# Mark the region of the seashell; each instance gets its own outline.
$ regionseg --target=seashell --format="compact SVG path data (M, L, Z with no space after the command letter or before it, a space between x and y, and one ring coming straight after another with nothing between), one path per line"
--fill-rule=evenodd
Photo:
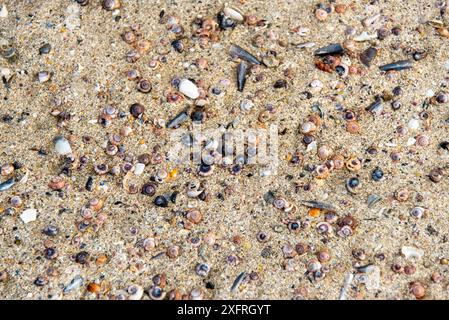
M210 268L208 264L202 263L198 263L195 268L195 270L196 274L202 277L206 277L209 273L210 272Z
M282 248L282 253L283 251L284 258L289 259L295 257L297 254L294 247L293 246L289 244L285 244Z
M39 71L37 75L38 81L42 83L50 80L51 76L51 74L49 72L45 71Z
M12 187L15 183L15 182L14 178L9 178L9 179L5 181L2 183L0 183L0 192L6 191L7 190Z
M308 261L306 265L307 267L307 271L311 272L315 272L320 270L322 266L320 262L319 261L315 259L312 259Z
M435 28L444 28L444 23L442 21L438 20L430 20L426 22L431 26Z
M163 289L157 286L152 286L149 291L148 293L150 298L153 300L162 300L164 299L166 294L163 290Z
M102 3L103 10L104 9L108 11L112 11L117 9L120 8L121 4L119 0L103 0Z
M161 183L165 181L167 179L168 175L167 171L162 169L161 169L156 172L155 179L156 182Z
M297 33L298 35L304 37L302 36L306 36L310 33L310 29L306 27L297 27L299 28L295 28L296 35Z
M134 170L134 174L137 175L141 175L143 172L145 168L145 165L142 163L137 163L135 166Z
M314 42L302 42L304 43L295 44L296 48L302 49L305 48L311 48L315 46L317 44Z
M203 292L201 288L194 288L190 293L189 298L192 300L202 300L204 295L203 296Z
M420 259L423 257L424 253L424 250L409 246L403 246L401 249L401 253L403 254L406 259L411 259L413 258Z
M24 210L20 216L21 220L26 224L30 222L35 221L37 217L37 210L35 209L30 209L32 208Z
M344 53L344 49L341 44L340 44L334 43L336 44L331 44L327 46L315 50L314 55L320 56L329 55L343 54Z
M201 176L208 176L212 174L214 170L214 165L202 164L198 166L198 168L197 173Z
M229 52L231 56L235 56L241 59L253 64L259 65L262 63L256 57L244 49L237 45L233 44L232 44L230 48Z
M321 222L317 224L316 227L317 232L321 234L326 234L328 235L332 233L333 231L333 229L331 225L327 222Z
M362 24L366 27L370 27L374 25L381 16L380 14L377 14L371 17L365 18L363 21L362 19Z
M287 202L283 209L284 212L287 213L294 212L296 210L296 206L292 203Z
M337 231L337 235L339 235L341 237L347 237L353 234L353 229L348 225L344 225Z
M219 142L215 139L210 139L205 143L204 148L206 150L212 151L217 149L219 144Z
M248 112L249 111L254 107L254 103L250 100L249 99L246 99L242 100L242 101L240 105L241 110L244 111Z
M333 212L337 211L333 205L318 201L312 200L310 201L302 201L303 204L308 207L315 208L316 208Z
M419 120L415 119L411 119L408 124L408 128L412 130L417 130L419 127Z
M281 198L278 198L273 201L273 206L278 209L281 210L285 208L288 204L288 203L285 199Z
M309 85L311 87L312 91L318 93L316 92L320 92L323 88L324 86L323 84L320 80L316 79L312 81Z
M64 155L71 154L72 152L72 150L68 140L61 136L59 136L54 139L55 147L55 151L56 151L58 155Z
M364 30L361 34L353 38L354 41L359 42L369 41L372 40L377 39L377 34L374 34L370 35L365 31Z
M0 12L0 18L6 18L8 15L8 11L5 5L6 4L3 4L1 9Z
M346 300L346 295L347 297L348 290L354 278L354 274L351 272L350 272L346 274L344 278L344 282L339 295L339 300Z
M201 212L199 210L195 209L191 209L187 212L186 217L191 223L197 224L201 222L203 218L203 216Z
M235 28L236 24L236 22L231 18L222 13L219 13L217 16L218 26L219 24L220 28L224 30L229 29Z
M246 77L248 66L243 60L242 62L240 62L237 68L237 81L238 91L243 92L244 87L246 82Z
M359 188L361 184L359 180L360 179L354 178L349 178L348 180L347 178L345 185L347 190L352 194L357 194L358 192L358 188Z
M179 91L189 98L194 99L198 98L200 94L199 93L198 87L191 81L187 79L181 79L178 87Z
M422 218L423 214L424 216L425 209L421 207L415 207L410 211L410 215L416 218Z
M381 197L375 194L370 194L372 195L368 196L367 205L368 203L368 208L371 208L373 206L382 199Z
M311 133L315 132L316 128L316 126L313 122L309 121L302 123L300 128L300 132L304 134Z
M375 101L366 108L366 111L368 111L375 115L380 115L383 109L382 100L380 97L377 97Z
M247 274L246 272L241 272L236 278L233 283L230 289L231 294L232 293L236 291L239 287L243 281Z
M67 286L63 289L63 293L68 293L73 290L78 288L82 285L84 280L80 275L76 275Z
M381 66L378 68L382 71L386 71L385 72L392 70L398 71L412 68L412 61L410 60L401 60L392 63Z
M186 109L184 110L178 114L166 124L167 128L177 128L184 122L189 118L189 116Z
M238 9L234 7L226 6L225 6L223 10L223 13L228 17L235 21L242 22L244 21L244 16L242 12Z
M155 248L156 246L156 242L154 238L150 237L145 239L144 239L142 244L145 251L150 251L150 250Z
M173 41L172 40L171 44L174 49L179 53L182 53L184 50L185 45L184 44L182 40L183 39L177 39Z
M48 184L48 187L53 190L61 190L65 185L65 181L63 177L59 176L56 176L52 178Z
M141 299L143 296L144 291L142 287L138 285L131 285L128 289L127 291L129 295L128 298L130 300L141 300Z
M369 47L369 48L362 52L359 57L361 62L367 67L370 67L371 63L377 55L377 49L373 47Z
M319 179L325 179L329 176L330 172L329 168L325 165L318 165L315 170L316 178Z
M347 77L347 76L349 72L349 67L345 64L342 63L338 65L335 68L336 73L343 78Z

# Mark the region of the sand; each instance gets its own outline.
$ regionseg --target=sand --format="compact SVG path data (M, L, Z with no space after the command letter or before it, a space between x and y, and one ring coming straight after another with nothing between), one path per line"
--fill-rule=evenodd
M449 138L447 104L430 104L427 109L433 117L427 130L419 116L428 92L448 91L448 38L441 37L426 21L441 18L433 1L357 1L343 14L331 13L326 21L320 23L314 16L316 1L232 1L244 12L268 21L268 27L251 27L240 23L235 29L220 31L220 40L201 48L192 35L191 23L197 15L214 17L223 5L214 1L124 1L118 12L103 11L98 0L81 7L74 1L12 1L4 1L9 16L0 19L1 38L11 39L18 51L17 61L0 60L0 67L10 69L9 91L2 84L0 116L11 115L12 121L0 121L0 165L19 161L29 173L27 179L0 193L0 270L9 277L0 283L0 298L8 299L107 299L134 284L148 289L154 275L165 272L167 277L165 292L177 288L185 295L195 288L202 288L206 299L338 299L346 273L357 273L354 265L374 264L380 269L379 285L374 287L352 281L346 299L415 299L409 291L410 282L418 281L426 287L426 299L448 299L448 265L440 264L440 259L449 258L448 227L449 184L447 174L437 184L428 179L429 171L437 167L448 169L449 153L438 145ZM277 109L269 121L279 127L279 168L277 174L261 178L257 166L245 166L241 175L231 175L228 170L217 167L208 178L197 177L194 164L190 173L170 161L146 167L142 175L130 177L140 187L158 169L178 168L179 176L158 186L157 196L174 189L180 192L175 203L166 208L154 207L153 197L127 193L122 186L123 176L97 175L92 168L97 163L122 164L121 158L108 156L103 150L108 137L128 123L135 131L123 141L128 154L150 153L155 145L160 145L162 155L171 149L168 129L154 130L153 119L170 119L193 101L187 98L181 104L167 104L165 95L174 77L201 79L207 88L215 86L223 79L232 80L222 97L209 94L208 116L204 128L216 128L240 118L239 128L258 128L258 113L271 103ZM363 68L356 56L349 59L366 71L366 75L350 75L343 80L335 73L327 73L315 68L313 50L331 43L340 43L346 39L346 25L354 26L357 36L363 31L376 32L362 26L361 20L380 11L388 20L383 25L388 29L401 26L400 35L356 44L359 52L373 44L380 49L370 68ZM363 169L355 174L345 169L334 171L327 179L318 182L312 173L304 169L307 164L319 165L322 161L313 152L307 153L298 128L313 112L313 103L319 103L324 115L316 141L346 155L363 158ZM261 68L267 79L256 83L250 75L243 92L238 92L235 82L236 63L229 57L228 50L233 42L257 55L271 49L277 51L280 67ZM345 238L335 235L326 239L314 229L324 216L310 218L301 200L317 200L333 204L339 217L350 214L360 222L352 236ZM73 169L62 192L52 191L48 186L50 179L60 173L64 160L54 152L53 139L59 135L69 138L76 160L83 154L90 159L85 169ZM287 215L264 201L263 195L270 190L295 204L298 209L293 215L302 221L310 220L310 227L291 233L283 223ZM105 200L102 210L108 218L98 231L90 229L82 234L77 228L81 209L92 197ZM131 47L120 36L131 24L140 24L142 36L152 42L151 50L132 65L124 57ZM161 39L173 40L177 37L158 21L162 8L166 15L178 15L188 40L183 54L159 43ZM402 108L394 112L387 101L381 115L374 116L363 110L383 91L391 92L396 85L402 88ZM323 247L328 248L332 260L322 264L330 268L323 280L310 282L306 274L306 263ZM413 59L404 49L427 51L427 58L414 62L413 69L401 71L391 78L380 72L378 66L399 60ZM284 270L282 245L308 242L312 249L308 254L293 258L294 271ZM187 198L184 185L194 179L207 181L210 202ZM357 112L361 127L360 134L349 134L337 104ZM135 82L126 79L126 72L133 67L152 83L152 93L144 94L135 90ZM115 118L106 129L97 122L99 115L108 103L127 114L124 118ZM203 221L187 231L181 223L187 220L177 212L191 207L201 209ZM143 124L129 116L129 106L136 101L145 105L148 122ZM259 279L244 282L235 292L229 292L234 280L242 271L258 273ZM211 232L216 236L215 246L201 244L199 249L187 241L194 236L202 237ZM300 99L313 79L319 79L325 87L310 99ZM355 175L359 177L363 187L353 196L345 189L345 180ZM422 258L407 260L401 253L402 246L412 246L424 250ZM179 258L152 258L172 244L182 248ZM203 260L198 254L202 251L211 270L206 279L195 274L195 265ZM407 126L411 119L419 119L419 128L400 137L395 133L398 125ZM61 129L51 112L56 109L69 111L72 116ZM431 140L427 147L407 146L407 140L425 133ZM285 89L272 89L275 80L284 79L285 68L291 68L294 74ZM242 99L252 98L259 89L265 94L254 98L254 109L243 113L239 106ZM139 249L136 243L148 237L156 238L158 245L149 251ZM391 267L394 263L416 267L414 275L392 272ZM37 220L25 224L19 216L27 208L37 209ZM150 59L165 51L167 61L154 70L148 66ZM285 159L297 150L304 154L303 164L294 167ZM56 259L44 258L45 243L50 238L58 253ZM66 293L62 291L77 274L84 279L83 285ZM402 203L394 199L394 191L405 187L411 192L408 200ZM13 195L21 196L23 204L10 215L6 213ZM74 262L72 256L83 250L91 255L86 265ZM36 73L44 70L52 73L51 81L42 83L35 80ZM383 181L373 182L370 172L380 166L385 174ZM425 207L425 215L420 220L410 216L410 210L416 206ZM51 238L41 232L48 225L58 226L59 234ZM265 42L262 48L251 46L251 39L257 34L264 35ZM283 47L265 36L271 30L289 46ZM366 251L366 259L358 262L350 252L362 248ZM380 202L368 209L367 200L372 193L383 197ZM208 68L201 70L193 65L200 56L208 59ZM302 37L290 30L299 26L310 28L310 33ZM263 230L271 237L266 243L258 242L255 235ZM98 293L87 292L86 285L94 282L102 286ZM298 49L294 44L308 41L315 42L314 48ZM38 48L49 42L52 47L50 54L41 55ZM88 175L94 177L93 192L84 190ZM109 258L106 264L99 266L94 262L102 253ZM37 276L47 276L47 283L41 287L34 284ZM403 158L398 162L391 161L389 154L398 150ZM312 191L296 190L295 184L312 184ZM237 266L226 263L228 255L240 257ZM215 196L226 188L233 191L221 200ZM373 144L379 152L371 156L366 151ZM333 89L337 81L344 81L344 89ZM237 234L243 238L241 245L232 241ZM443 278L434 282L430 277L437 272ZM260 255L269 247L271 254L264 258ZM83 143L82 136L91 136L91 142ZM382 261L375 257L380 252L386 256ZM135 236L130 228L139 229Z

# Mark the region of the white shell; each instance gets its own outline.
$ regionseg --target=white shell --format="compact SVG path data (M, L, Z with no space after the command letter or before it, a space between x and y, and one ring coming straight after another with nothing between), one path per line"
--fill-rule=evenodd
M419 127L419 121L416 119L411 119L408 124L408 128L412 130L417 130Z
M40 83L45 82L49 80L50 80L51 76L49 72L45 71L40 71L38 74L38 79Z
M424 253L424 250L409 246L404 246L401 248L401 252L405 257L406 259L415 258L419 259L423 257Z
M354 38L353 40L358 42L362 42L372 40L377 39L377 34L374 34L370 35L365 31L364 30L361 34L355 37Z
M35 221L37 217L37 210L35 209L27 209L23 211L23 212L20 216L21 220L26 224L30 222Z
M415 144L416 140L415 138L411 137L407 140L407 141L406 145L409 146L411 146Z
M0 18L6 18L8 15L8 11L5 5L3 4L1 9L0 12Z
M139 175L143 173L145 166L145 165L141 163L137 163L135 166L134 173L135 175Z
M199 97L199 92L198 88L194 83L187 79L181 79L179 85L179 91L182 93L186 96L192 99L195 99Z
M243 14L238 11L239 10L231 7L227 7L227 6L223 9L223 13L228 17L235 21L243 22L244 18Z
M248 99L245 99L241 101L240 107L242 111L250 111L253 107L254 105L252 101Z
M72 152L72 150L68 140L63 137L57 137L55 140L55 151L60 155L64 155L71 154Z
M133 285L132 287L137 290L136 291L135 293L129 294L128 299L131 300L141 300L141 299L143 295L144 291L142 287L137 285Z

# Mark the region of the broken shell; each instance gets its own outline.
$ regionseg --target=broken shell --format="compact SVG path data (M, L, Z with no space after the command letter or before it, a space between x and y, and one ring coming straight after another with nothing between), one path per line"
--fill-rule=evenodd
M325 203L323 202L312 200L310 201L302 201L303 204L308 207L321 209L324 210L335 212L336 211L335 207L330 204Z
M11 178L1 183L0 184L0 192L6 191L7 190L12 187L15 183L15 182L14 178Z
M200 94L199 93L198 87L191 81L187 79L181 79L178 87L179 91L189 98L194 99L198 98Z
M229 52L231 56L235 56L250 63L260 65L261 63L255 56L251 54L247 51L239 46L234 44L232 44L230 48Z
M35 209L27 209L23 211L23 212L20 216L21 220L26 224L30 222L35 221L37 217L37 210Z
M369 47L369 48L362 52L359 57L361 62L367 67L370 67L372 61L373 61L377 54L377 49L373 47Z
M223 13L228 17L235 21L242 22L244 21L244 16L242 12L236 8L235 7L225 6L223 10Z
M392 63L381 66L378 68L382 71L386 71L385 72L392 70L398 71L412 68L412 61L410 60L401 60Z
M403 246L401 249L401 253L403 254L406 259L417 258L415 259L420 259L423 257L424 253L424 250L409 246Z
M61 136L59 136L54 139L55 147L55 151L56 151L58 155L64 155L71 154L72 152L72 150L68 140Z
M301 133L306 134L315 132L316 128L317 129L315 124L313 122L309 121L302 123L300 129Z
M51 76L51 74L49 72L45 71L40 71L37 75L38 81L42 83L50 80Z
M314 55L320 56L329 55L339 54L343 54L344 50L344 49L341 44L331 44L329 45L324 47L318 48L320 49L315 50Z
M243 61L241 62L240 62L237 68L237 79L238 91L243 92L243 91L246 81L247 68L248 68L247 64Z
M178 114L166 124L167 128L171 128L175 129L179 127L182 123L186 121L189 117L187 110L184 110Z
M368 198L367 202L368 206L368 208L371 208L373 206L382 199L381 197L375 194L371 194Z
M369 41L372 40L377 39L377 33L375 34L370 35L365 31L364 30L361 34L353 38L354 41L359 42Z

